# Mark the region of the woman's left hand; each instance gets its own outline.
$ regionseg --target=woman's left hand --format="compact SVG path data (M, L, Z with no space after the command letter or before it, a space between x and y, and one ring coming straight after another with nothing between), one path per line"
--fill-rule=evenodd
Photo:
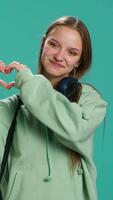
M10 74L12 70L15 69L18 71L26 69L27 66L16 61L14 61L8 65L7 66L5 69L5 73L9 74L9 72Z

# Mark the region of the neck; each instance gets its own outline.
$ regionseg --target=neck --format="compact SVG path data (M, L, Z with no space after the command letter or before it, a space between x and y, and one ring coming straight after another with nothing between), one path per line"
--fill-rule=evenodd
M56 87L58 83L63 77L54 77L46 73L43 73L43 74L51 83L54 89Z

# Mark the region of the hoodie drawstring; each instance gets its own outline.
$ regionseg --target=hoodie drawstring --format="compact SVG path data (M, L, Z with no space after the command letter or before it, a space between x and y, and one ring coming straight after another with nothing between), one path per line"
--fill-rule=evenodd
M48 182L52 180L51 173L51 166L50 155L49 142L49 137L47 129L47 127L45 127L46 139L46 154L48 169L48 176L45 178L44 179L45 182Z

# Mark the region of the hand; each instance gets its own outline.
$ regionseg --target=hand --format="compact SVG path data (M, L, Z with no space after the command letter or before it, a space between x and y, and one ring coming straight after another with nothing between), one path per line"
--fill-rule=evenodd
M11 73L12 70L15 69L18 71L26 69L27 66L23 64L18 63L20 62L14 61L8 65L7 66L5 69L5 73L7 73L7 74Z
M10 89L13 87L14 87L15 82L14 81L9 83L7 83L4 81L0 79L0 85L9 90Z
M4 87L9 90L11 88L14 86L14 82L12 82L8 84L4 81L0 79L0 85ZM5 63L2 61L0 61L0 72L5 73L7 73L5 71L6 67Z
M0 72L5 73L5 67L6 67L4 62L0 61Z
M23 64L21 64L18 62L14 61L8 65L6 66L4 62L2 61L0 61L0 72L7 74L11 73L13 69L16 69L17 71L24 70L27 66ZM10 89L13 87L14 87L15 82L14 81L9 83L7 83L4 81L0 79L0 85L9 90Z

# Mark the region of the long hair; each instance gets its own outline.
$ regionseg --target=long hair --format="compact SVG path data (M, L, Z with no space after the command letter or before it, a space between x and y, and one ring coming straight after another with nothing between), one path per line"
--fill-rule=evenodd
M44 44L46 39L52 30L57 26L65 26L69 27L78 31L81 37L82 43L82 52L79 64L77 68L76 69L76 74L75 72L74 74L74 69L71 71L69 75L72 76L75 74L76 78L75 76L76 79L80 79L89 69L91 65L92 59L92 51L90 35L87 28L83 22L80 19L69 16L65 16L61 18L60 18L52 23L48 28L44 36L43 37L39 54L38 67L39 65L39 73L43 74L43 66L41 62L41 57L43 50ZM72 165L73 169L80 160L80 154L72 150L69 150L70 155L71 157ZM81 93L82 89L82 85L80 85L77 93L77 97L75 100L76 103L78 103Z
M43 66L41 62L41 57L45 41L51 31L57 26L67 26L78 31L81 37L82 43L82 52L79 64L77 68L76 69L76 78L78 79L82 77L86 72L90 68L92 60L92 53L91 40L90 35L87 28L83 22L77 18L77 19L73 17L69 16L65 16L65 17L60 18L52 23L53 24L49 26L44 36L43 37L39 54L38 66L39 68L39 73L43 73ZM71 71L70 76L73 75L73 69L72 72Z

